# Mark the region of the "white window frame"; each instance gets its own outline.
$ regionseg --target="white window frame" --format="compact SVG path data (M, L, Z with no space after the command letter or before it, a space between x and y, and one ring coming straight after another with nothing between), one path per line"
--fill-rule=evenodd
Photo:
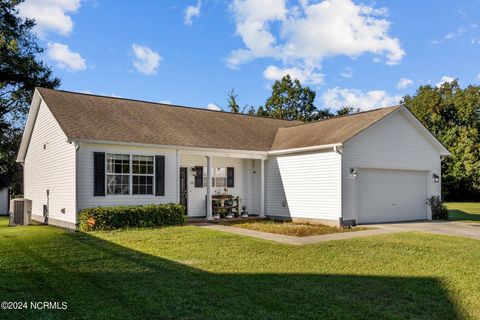
M130 169L131 175L131 195L138 196L154 196L156 191L155 188L155 178L156 172L155 157L154 155L140 154L131 154L130 159L130 165L131 171ZM134 174L133 171L133 157L136 156L141 156L152 157L153 159L153 173L151 174ZM134 194L133 191L133 176L144 176L146 177L151 176L152 178L152 193L140 194Z
M212 179L211 184L212 182L212 187L225 188L227 188L227 173L228 167L212 167ZM207 187L206 183L205 183L207 180L207 167L203 167L203 187ZM225 180L225 185L223 186L217 186L216 179L219 178L224 178ZM225 176L218 176L217 178L216 172L217 174L217 169L225 169Z
M105 194L109 196L123 196L130 195L131 193L131 184L132 182L130 177L131 175L131 155L126 153L117 152L114 152L110 153L105 153ZM108 158L109 154L110 156L121 155L123 156L128 155L129 157L129 173L109 173L108 170ZM109 191L108 184L108 176L116 176L118 175L125 176L129 176L129 180L128 187L129 189L127 194L114 194L116 193L111 194L107 191Z
M106 152L105 155L105 195L110 197L111 196L117 197L118 196L154 196L156 193L156 185L155 181L156 171L155 155L147 154L135 154L119 152ZM129 190L128 194L112 194L108 193L108 182L107 175L120 175L129 176ZM127 174L108 173L108 165L107 167L108 159L108 155L129 155L129 173ZM133 174L133 156L146 156L153 157L153 174ZM152 176L152 194L133 194L133 175L138 176Z

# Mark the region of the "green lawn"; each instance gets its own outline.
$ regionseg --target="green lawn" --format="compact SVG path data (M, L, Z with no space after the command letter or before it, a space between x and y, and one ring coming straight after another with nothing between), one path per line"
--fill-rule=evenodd
M192 226L90 233L69 233L49 226L6 227L6 220L0 220L0 301L66 301L69 309L53 311L0 311L0 319L52 319L57 318L72 319L133 318L184 319L310 319L314 318L399 319L431 319L480 318L480 241L460 238L415 233L393 234L303 246L290 246Z
M369 228L360 227L342 228L318 224L298 223L283 221L267 220L263 219L261 220L253 220L247 221L243 220L225 221L220 222L220 224L258 231L301 237L307 236L337 233L359 231L364 230L368 230Z
M456 202L450 202L446 204L449 211L449 220L456 220L470 222L480 222L480 202L464 202L460 203Z

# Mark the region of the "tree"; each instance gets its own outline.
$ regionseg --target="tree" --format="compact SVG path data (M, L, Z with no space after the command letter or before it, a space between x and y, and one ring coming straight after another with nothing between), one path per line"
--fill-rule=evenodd
M420 87L413 96L406 95L401 103L412 111L416 116L446 147L452 155L442 162L442 181L443 193L446 200L472 200L480 196L480 86L471 85L463 89L459 85L457 80L450 83L444 83L439 88L428 85Z
M0 189L6 187L18 187L18 181L19 168L15 162L15 157L20 140L21 128L23 127L34 88L38 86L52 88L58 87L60 83L59 79L52 76L52 70L37 57L44 51L37 45L37 40L32 30L35 23L30 19L19 18L17 6L23 0L0 0L0 134Z
M228 99L227 98L228 107L232 113L239 113L239 106L237 102L238 95L235 92L233 88L227 95Z
M317 94L308 87L303 87L298 79L292 80L290 76L286 75L280 80L275 81L272 87L272 94L267 100L264 107L259 110L259 114L265 116L282 119L291 120L309 121L316 120L316 115L317 109L314 104L315 96Z

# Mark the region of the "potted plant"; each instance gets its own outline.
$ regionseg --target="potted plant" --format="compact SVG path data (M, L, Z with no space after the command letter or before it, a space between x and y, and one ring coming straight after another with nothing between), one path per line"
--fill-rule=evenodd
M232 219L233 217L232 212L230 209L226 214L226 218L228 219Z
M213 213L213 218L216 219L220 219L220 213L217 211Z
M242 207L241 217L243 218L247 218L248 216L248 212L246 211L246 207L244 204Z

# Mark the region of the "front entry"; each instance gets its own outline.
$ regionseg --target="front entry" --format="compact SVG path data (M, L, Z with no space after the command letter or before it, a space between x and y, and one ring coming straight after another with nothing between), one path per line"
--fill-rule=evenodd
M184 206L185 208L185 214L188 215L188 185L187 168L185 167L180 167L180 174L179 172L180 180L180 204Z

